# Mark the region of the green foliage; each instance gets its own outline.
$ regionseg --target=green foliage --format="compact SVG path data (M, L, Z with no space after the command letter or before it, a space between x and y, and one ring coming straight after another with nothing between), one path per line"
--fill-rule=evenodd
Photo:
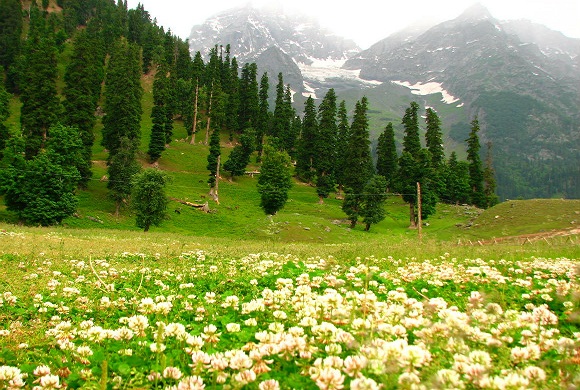
M419 105L415 102L411 102L410 107L406 109L402 121L404 127L404 131L405 135L403 141L403 151L410 153L416 159L421 147L419 132L418 113Z
M0 84L0 162L3 156L3 151L6 146L6 143L10 137L10 132L8 127L5 123L10 115L9 105L10 101L10 94L6 90L2 84Z
M360 212L360 216L362 217L365 224L365 230L368 231L371 225L376 224L385 219L386 215L384 204L387 198L387 194L385 192L387 185L386 179L382 176L378 175L374 175L364 188L364 198Z
M240 144L235 146L224 165L224 170L229 171L233 179L234 176L239 176L243 175L250 160L251 155L255 149L255 142L256 138L255 131L248 127L240 137Z
M24 64L21 83L20 84L22 105L21 110L21 126L26 145L26 158L33 158L45 145L49 128L54 124L56 124L62 109L56 87L57 72L56 49L53 34L47 26L41 11L36 7L31 7L30 31L24 49Z
M207 164L206 169L210 171L209 176L208 182L211 188L215 187L217 173L218 169L218 158L221 154L219 130L214 130L211 135L209 147L209 153L207 159Z
M337 115L338 117L336 147L336 154L335 175L336 181L339 186L339 190L343 187L345 174L347 167L347 160L348 144L351 137L351 130L348 120L345 100L342 100L339 105Z
M20 220L28 224L37 224L45 226L57 224L76 211L77 199L75 195L75 190L80 179L80 175L74 164L82 152L82 142L79 137L76 129L57 125L50 129L50 136L46 149L27 161L23 159L24 145L24 139L15 137L11 139L7 148L4 163L8 166L0 176L0 193L4 194L4 199L8 210L15 212Z
M344 177L345 197L342 208L351 222L352 229L356 224L364 199L363 194L364 188L374 173L374 168L371 156L367 113L368 109L368 100L364 97L355 104L355 111L351 127L351 136L349 140L346 156Z
M480 145L478 133L480 131L478 118L476 116L471 123L471 129L468 140L466 140L467 144L467 159L469 163L469 172L471 192L471 203L479 207L486 207L486 197L484 191L484 177L482 164L480 156Z
M386 182L386 189L389 191L395 190L397 184L398 168L398 159L393 126L390 121L378 138L377 151L377 158L376 169L377 173L385 178Z
M95 48L99 46L96 37L92 36L85 30L81 30L75 35L73 52L64 77L65 85L63 92L65 99L63 103L65 122L68 126L72 126L78 128L80 136L83 142L83 154L75 164L80 173L82 178L79 186L86 188L92 176L92 149L95 137L93 131L96 121L95 113L101 93L101 85L104 75L104 56Z
M445 186L447 191L445 195L442 199L444 202L462 204L469 203L471 190L469 182L469 164L465 161L458 161L456 153L452 152L446 167L444 178L445 180Z
M142 88L140 83L141 69L140 51L136 45L130 43L122 37L115 44L114 50L109 60L106 76L104 96L105 100L104 105L105 115L103 119L102 140L101 145L109 150L109 163L121 146L121 138L129 141L134 149L138 147L141 134L140 124L142 112L141 100L142 94Z
M147 232L152 225L159 226L167 216L167 208L168 200L164 190L168 180L168 176L159 170L151 169L147 169L133 176L132 183L132 187L131 206L136 215L136 225Z
M157 161L160 157L165 148L167 142L168 128L171 128L171 121L168 122L167 118L172 115L169 112L169 96L168 85L169 81L166 75L166 70L161 66L156 73L153 85L153 107L151 113L152 125L151 135L149 145L148 154L151 162Z
M288 192L292 186L291 163L290 158L286 152L276 150L271 147L264 148L264 157L258 182L257 188L261 198L260 206L266 214L273 215L285 206L288 197Z
M108 169L109 179L108 177L107 187L110 191L109 196L116 203L116 210L115 214L118 215L122 204L127 202L132 190L132 179L135 174L139 172L140 166L136 159L136 152L134 146L133 141L126 137L122 137L116 152L110 159Z
M334 89L330 89L325 96L319 107L318 114L318 130L317 137L315 141L314 150L316 157L314 160L314 167L316 172L317 180L316 184L317 188L317 193L321 200L328 197L329 194L334 191L335 185L335 180L334 175L337 155L336 144L338 130L337 121L337 106L336 102L337 98Z
M3 0L0 4L0 65L6 70L10 69L15 62L21 50L21 37L23 25L22 10L22 6L20 0Z
M316 151L316 142L319 130L314 100L311 96L305 101L304 114L302 122L302 132L298 144L296 164L296 173L299 178L306 182L312 182L315 176L314 165L314 160L317 156Z

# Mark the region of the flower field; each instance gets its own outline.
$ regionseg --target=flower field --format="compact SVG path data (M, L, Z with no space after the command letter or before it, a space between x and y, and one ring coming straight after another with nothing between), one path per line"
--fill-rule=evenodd
M518 261L455 258L447 252L433 259L358 258L341 259L261 253L225 259L197 250L171 259L132 253L97 259L49 258L41 255L26 260L9 254L0 258L0 267L11 276L0 284L0 388L175 389L291 389L572 389L580 387L580 262L574 259L529 257Z

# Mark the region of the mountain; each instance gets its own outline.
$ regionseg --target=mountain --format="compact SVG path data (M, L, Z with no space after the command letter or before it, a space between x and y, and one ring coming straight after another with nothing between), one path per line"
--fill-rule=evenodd
M283 72L285 83L289 83L295 91L305 92L304 76L298 65L308 66L318 59L344 61L352 54L361 50L353 41L342 38L320 27L317 21L304 15L286 15L276 8L256 8L248 4L248 6L226 10L205 21L202 25L194 26L191 31L189 42L192 52L200 51L206 55L213 46L230 44L232 55L236 56L238 63L255 62L261 73L268 72L271 82L275 82L278 73Z
M580 40L566 37L543 26L524 21L508 22L497 21L481 4L470 8L457 18L437 25L420 34L392 36L359 53L344 64L345 69L360 69L360 78L394 83L416 89L430 84L461 100L470 117L478 116L482 128L480 136L482 143L492 142L499 194L503 197L546 197L551 196L580 197L580 117L578 111L580 104ZM459 124L449 135L457 141L465 140L469 126Z
M441 114L446 146L451 145L452 150L464 151L470 121L477 115L481 129L482 157L485 157L485 144L490 143L498 185L498 193L502 198L563 196L580 199L580 40L566 37L543 26L525 21L501 21L494 18L485 7L475 4L457 18L432 26L413 26L392 35L361 51L353 42L324 30L314 21L303 16L293 17L271 10L259 10L247 7L226 11L193 28L190 38L191 51L206 50L217 44L231 44L231 51L241 63L248 61L256 62L261 72L267 71L273 81L278 72L283 72L285 82L290 83L297 97L310 95L321 98L328 88L335 88L340 98L352 103L363 95L368 96L371 103L371 133L375 138L388 121L395 123L398 141L402 135L400 120L405 107L413 99L423 106L432 106Z

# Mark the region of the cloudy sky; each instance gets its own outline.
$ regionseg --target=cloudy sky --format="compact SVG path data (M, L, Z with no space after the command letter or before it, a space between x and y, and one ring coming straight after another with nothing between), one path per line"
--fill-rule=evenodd
M455 18L470 6L477 2L486 6L493 16L501 20L510 19L526 19L543 24L570 37L580 38L580 0L482 0L478 1L464 0L356 0L349 1L327 0L285 0L277 2L270 0L128 0L129 7L133 8L139 3L143 4L146 10L150 12L151 16L157 18L158 24L184 39L188 37L193 26L201 24L208 18L224 10L249 4L259 7L276 4L288 12L295 11L316 17L322 26L343 37L353 39L360 47L364 48L417 21L428 20L442 21Z

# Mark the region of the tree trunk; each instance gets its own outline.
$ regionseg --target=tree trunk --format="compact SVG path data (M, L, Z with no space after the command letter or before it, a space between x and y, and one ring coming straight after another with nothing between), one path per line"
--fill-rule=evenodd
M144 228L144 231L145 233L149 231L150 225L147 224Z
M365 230L365 231L369 231L370 229L371 224L370 223L366 223Z
M324 204L324 200L323 196L319 195L319 199L318 204Z
M115 217L118 218L120 213L120 211L121 201L116 201L115 213Z
M353 229L357 226L356 225L357 221L355 220L351 220L350 228Z
M194 107L194 111L192 129L192 136L190 144L195 144L195 137L197 130L197 125L198 105L198 99L199 87L197 83L196 85L195 96Z
M415 211L415 207L414 203L409 203L410 209L410 224L409 228L416 228L416 222Z
M208 145L209 140L209 136L211 117L212 98L213 96L213 81L212 84L210 94L207 115L207 122L205 138L205 145Z

